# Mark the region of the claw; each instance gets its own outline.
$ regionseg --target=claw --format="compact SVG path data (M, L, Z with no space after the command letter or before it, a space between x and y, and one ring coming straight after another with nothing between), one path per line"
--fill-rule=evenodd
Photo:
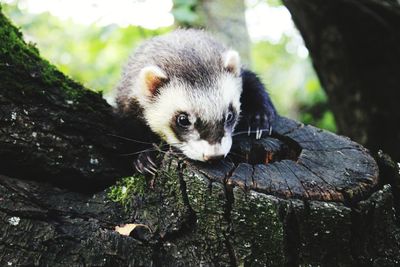
M153 175L153 176L156 174L147 168L145 167L144 166L144 170L149 173Z
M259 134L258 139L261 139L263 131L262 128L260 131L259 129Z
M149 170L150 169L155 172L159 171L158 170L152 166L149 166Z
M251 132L251 127L249 125L248 130L248 136L250 136Z
M142 170L140 169L137 163L138 162L134 162L134 166L137 171L142 174L143 174Z
M273 134L272 133L272 126L270 126L269 129L269 135Z
M147 159L151 164L152 165L155 167L157 167L157 166L151 158L152 157L147 156Z
M259 139L259 134L260 130L261 129L257 128L256 133L256 139Z
M142 174L143 174L145 166L144 168L144 166L142 162L141 161L137 161L137 164L139 169Z
M142 162L139 160L137 162L138 167L143 170L144 166Z

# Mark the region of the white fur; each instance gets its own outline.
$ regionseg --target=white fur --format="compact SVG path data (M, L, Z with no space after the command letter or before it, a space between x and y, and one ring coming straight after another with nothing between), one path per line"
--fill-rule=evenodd
M221 88L223 100L221 101L225 104L228 105L231 103L236 110L240 111L240 107L241 105L240 101L240 97L242 93L242 79L240 78L233 77L229 75L225 75L219 80L219 84L218 87Z
M104 94L103 95L103 99L106 100L107 103L111 106L115 108L117 107L116 96L117 91L116 90L112 90Z
M227 50L223 55L224 67L232 69L234 75L239 76L240 74L240 57L237 51L233 50Z
M206 161L212 157L221 156L226 156L229 152L232 145L232 138L230 134L222 137L221 143L211 144L204 140L191 140L184 145L179 148L185 155L192 159L200 161Z
M178 110L181 111L187 111L190 115L191 104L188 100L187 93L183 87L178 83L176 83L175 86L171 86L164 88L156 98L154 103L147 103L144 111L144 115L148 124L153 132L157 133L169 143L172 144L180 142L176 138L174 133L170 127L171 121ZM194 117L189 117L192 119Z
M229 73L224 73L219 79L214 88L209 88L202 90L201 88L191 89L180 81L176 80L171 80L167 87L163 88L153 101L143 101L145 119L152 130L159 135L170 144L178 148L188 157L195 160L204 161L209 157L225 155L228 154L232 144L231 132L226 132L220 143L211 145L206 141L200 139L200 135L192 128L192 134L187 142L180 142L175 135L170 126L178 110L189 114L189 119L193 125L198 116L204 121L217 121L221 119L228 109L230 104L234 106L236 110L240 111L240 97L242 90L241 77L236 77Z
M145 67L140 71L138 82L139 88L137 89L141 90L138 92L140 96L145 97L145 99L141 99L147 101L150 96L151 98L152 94L152 93L148 87L148 81L149 79L153 79L153 77L157 77L159 78L166 79L167 77L164 71L158 67L153 65Z
M135 99L143 110L144 119L152 130L170 144L180 148L188 157L199 160L204 160L204 155L223 153L228 153L232 142L231 137L232 127L226 127L225 137L220 144L212 145L201 139L199 135L192 127L190 136L185 137L186 141L181 144L171 128L178 111L189 113L189 119L193 124L198 117L203 121L208 122L221 121L232 104L236 111L240 112L240 97L242 90L242 80L240 76L240 57L236 51L228 49L203 31L195 30L178 30L166 35L153 38L139 46L125 68L116 96L118 105L129 109L133 103L129 99ZM191 67L195 68L197 63L208 67L208 73L198 73L199 83L208 88L190 88L190 84L185 84L185 77L180 77L180 73ZM172 77L168 77L169 82L165 84L154 95L150 87L154 77L166 78L166 72Z

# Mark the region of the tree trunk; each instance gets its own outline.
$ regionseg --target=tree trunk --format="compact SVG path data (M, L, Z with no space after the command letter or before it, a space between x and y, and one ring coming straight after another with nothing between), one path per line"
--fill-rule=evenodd
M400 81L400 6L398 1L354 0L326 1L322 0L283 0L291 13L294 21L301 33L310 52L316 70L323 86L327 93L340 132L363 144L375 152L381 149L392 155L395 159L400 160L400 151L397 146L400 142L400 132L397 127L400 123L400 112L398 112L398 92Z
M250 49L250 38L247 29L245 17L245 5L244 0L200 0L198 6L198 10L202 17L202 24L207 30L212 32L226 44L232 47L235 47L241 56L242 63L249 65L251 64Z
M149 186L141 176L135 175L127 188L121 184L113 189L107 188L115 179L131 172L130 159L119 156L126 145L121 137L120 123L99 95L86 90L66 77L39 57L37 50L23 42L20 34L0 13L0 122L1 126L0 145L0 266L140 266L245 265L276 266L311 265L334 266L368 265L373 266L396 265L400 259L400 229L395 217L398 206L400 179L397 166L382 156L384 179L379 180L377 164L364 148L348 139L280 117L275 121L273 136L257 140L247 137L237 138L230 158L213 165L197 163L180 159L166 153L156 176ZM123 235L115 230L115 226L132 223L134 229ZM116 191L129 194L122 202L110 201Z
M117 154L121 149L121 143L115 137L118 133L118 124L109 105L102 99L101 95L87 90L77 83L66 77L47 62L41 58L35 46L24 44L20 34L1 13L0 22L0 123L1 130L0 139L0 153L2 174L31 179L38 179L74 187L78 184L87 185L81 188L104 186L112 184L117 177L128 175L130 170L125 159Z

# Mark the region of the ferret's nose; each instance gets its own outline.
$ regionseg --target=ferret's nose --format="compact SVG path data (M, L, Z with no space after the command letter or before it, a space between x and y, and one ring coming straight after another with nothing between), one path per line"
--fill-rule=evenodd
M222 155L203 155L203 157L205 161L212 162L220 160L224 158L225 157L222 153Z

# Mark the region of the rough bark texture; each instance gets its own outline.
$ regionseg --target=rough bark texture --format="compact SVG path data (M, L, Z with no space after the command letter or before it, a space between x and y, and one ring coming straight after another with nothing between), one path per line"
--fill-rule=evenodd
M154 188L144 187L136 192L125 209L108 199L106 191L88 195L58 188L47 184L0 176L0 191L1 195L0 222L2 233L0 241L0 265L73 266L191 266L206 265L285 266L309 265L332 266L396 266L400 259L400 229L395 219L393 194L389 185L354 203L297 199L293 197L280 197L235 185L237 177L232 170L236 167L227 163L211 168L180 162L172 157L166 156L164 164L160 169ZM124 237L114 231L114 226L126 223L134 223L146 225L143 230ZM390 177L399 181L399 174ZM270 168L277 164L272 163L264 166ZM285 180L285 173L281 178Z
M85 89L80 85L69 79L40 57L36 47L24 43L18 30L9 24L5 17L1 13L0 18L0 146L1 169L2 174L11 174L22 178L37 179L52 181L65 185L80 183L84 187L90 184L95 187L112 183L115 179L129 173L126 161L119 155L120 145L115 136L118 128L110 106L104 101L100 95ZM94 178L97 183L91 183Z
M338 1L314 0L283 0L290 11L295 22L301 33L310 52L316 70L323 86L327 93L340 132L361 143L375 152L382 148L396 159L400 161L400 151L395 144L400 143L400 132L398 128L400 121L400 113L398 109L398 92L400 81L400 17L400 5L398 1L388 0L383 1L369 0L342 0Z
M396 216L399 206L399 191L400 177L398 165L384 155L380 155L379 162L382 172L379 180L378 165L363 147L343 137L281 117L275 122L272 136L258 140L247 137L236 138L233 152L228 159L213 165L201 164L182 160L167 153L150 187L141 176L135 176L127 195L123 186L115 187L127 196L122 203L110 201L112 189L104 188L117 178L130 172L129 159L118 157L122 144L113 135L119 135L119 126L110 109L99 96L84 89L64 76L40 58L37 51L23 42L20 34L0 13L0 127L0 266L261 266L289 266L304 265L337 266L396 266L400 260L400 228ZM114 230L116 225L131 223L139 225L127 236L121 235Z

